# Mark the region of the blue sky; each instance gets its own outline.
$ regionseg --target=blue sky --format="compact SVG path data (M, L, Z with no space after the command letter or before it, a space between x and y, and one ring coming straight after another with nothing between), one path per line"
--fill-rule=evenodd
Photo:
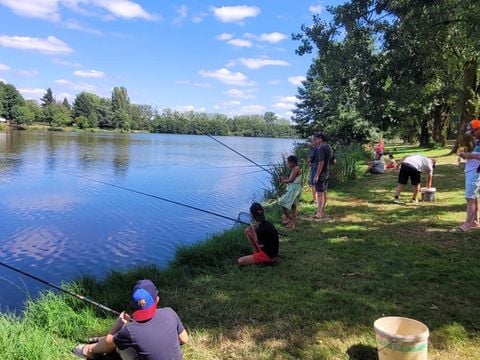
M89 91L108 98L114 86L126 86L132 102L183 111L217 112L229 115L246 114L262 114L267 111L273 111L280 117L289 118L295 104L297 89L311 62L311 56L299 56L294 53L298 43L291 40L291 34L300 31L301 24L310 24L314 13L327 16L325 6L344 2L338 0L332 1L279 0L239 2L230 1L216 2L187 0L176 3L171 1L95 0L0 0L0 80L16 85L25 98L38 100L48 87L52 88L55 97L61 101L65 96L71 102L80 91Z

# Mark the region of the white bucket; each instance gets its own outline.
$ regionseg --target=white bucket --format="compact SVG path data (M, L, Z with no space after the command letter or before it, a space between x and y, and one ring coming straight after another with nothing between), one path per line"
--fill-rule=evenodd
M376 336L378 355L379 360L427 360L428 356L428 344L429 330L427 326L417 320L401 317L384 317L374 321L374 328Z
M436 188L431 187L429 188L421 188L421 193L422 201L427 202L434 202L435 200Z

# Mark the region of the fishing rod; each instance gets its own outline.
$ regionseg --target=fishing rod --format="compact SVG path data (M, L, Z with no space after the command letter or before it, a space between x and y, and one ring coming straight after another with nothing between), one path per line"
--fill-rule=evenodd
M88 303L108 312L112 313L118 316L121 313L119 312L99 303L96 302L82 295L77 294L62 288L56 285L30 274L23 271L0 261L0 265L5 267L11 270L31 278L37 281L56 289L71 296Z
M207 136L224 146L230 150L234 152L248 161L252 163L268 173L273 176L276 176L273 172L267 169L263 166L250 159L236 150L227 145L219 140L208 134L207 135Z
M99 180L93 179L83 176L79 175L69 174L69 175L81 178L98 183L116 188L142 195L160 200L199 211L215 216L223 218L232 221L247 225L251 223L243 221L217 213L190 205L186 204L166 198L144 192L128 188L110 183ZM285 236L286 235L279 232L280 235Z

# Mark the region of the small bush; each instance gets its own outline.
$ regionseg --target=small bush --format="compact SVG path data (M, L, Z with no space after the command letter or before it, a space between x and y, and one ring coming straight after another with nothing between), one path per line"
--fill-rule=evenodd
M336 149L335 154L336 163L331 167L330 182L333 183L340 183L357 178L357 169L359 164L364 162L368 158L363 147L359 144L349 144L351 145L341 146Z

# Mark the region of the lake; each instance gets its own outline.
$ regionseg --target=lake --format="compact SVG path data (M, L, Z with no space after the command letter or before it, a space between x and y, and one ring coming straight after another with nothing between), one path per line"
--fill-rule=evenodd
M154 264L166 266L179 246L196 243L212 234L233 227L233 221L148 196L148 194L206 210L236 219L240 211L247 211L251 202L262 200L265 189L270 188L269 174L207 136L152 134L136 134L37 132L14 131L0 134L0 261L57 285L87 273L101 279L111 268L120 270L142 264ZM283 139L229 137L216 137L217 139L259 164L267 166L278 161L293 148L294 140ZM0 266L0 311L18 311L27 296L33 296L45 286Z

